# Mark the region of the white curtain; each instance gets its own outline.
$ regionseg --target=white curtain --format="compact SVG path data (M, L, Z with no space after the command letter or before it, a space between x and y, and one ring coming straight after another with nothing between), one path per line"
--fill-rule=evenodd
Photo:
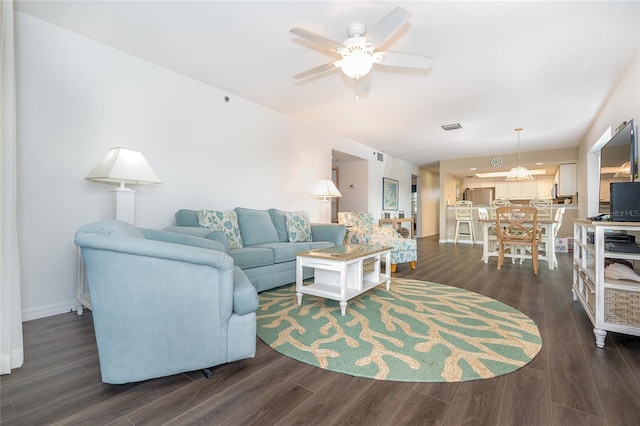
M21 315L20 272L16 215L17 193L17 165L15 73L13 0L1 0L0 7L1 30L0 37L0 181L1 196L0 201L0 374L8 374L13 369L22 366L24 358Z

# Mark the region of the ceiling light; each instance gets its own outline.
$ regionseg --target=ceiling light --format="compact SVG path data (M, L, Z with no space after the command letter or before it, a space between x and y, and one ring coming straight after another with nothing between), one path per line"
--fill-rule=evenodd
M441 127L446 131L454 130L459 129L462 127L459 123L455 123L451 124L443 125Z
M502 177L505 178L510 175L511 171L504 171L500 172L496 172L476 173L474 175L479 178L498 178ZM544 175L548 174L546 169L532 169L527 171L533 176L538 175Z
M526 168L521 166L520 157L520 133L524 128L517 128L513 130L515 130L518 135L518 166L512 169L508 174L505 179L508 180L518 180L516 181L525 180L533 180L533 176L531 174Z
M358 79L366 75L371 69L374 63L373 50L371 47L367 46L366 40L362 37L353 37L345 41L345 48L340 48L339 53L344 57L340 62L340 66L343 72L348 76L352 78Z

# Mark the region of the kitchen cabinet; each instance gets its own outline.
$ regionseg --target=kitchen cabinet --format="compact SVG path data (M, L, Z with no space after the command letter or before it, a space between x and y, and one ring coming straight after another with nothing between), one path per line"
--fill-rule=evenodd
M492 188L496 186L496 180L494 179L472 178L470 178L466 180L466 188Z
M593 324L596 344L599 348L603 348L608 330L640 337L640 282L629 279L614 279L606 276L605 259L613 260L618 259L630 262L634 267L640 259L640 254L631 250L619 252L609 251L605 245L605 235L618 234L631 234L635 236L640 235L640 223L608 222L595 222L584 220L574 220L574 248L572 293L574 301L579 301Z
M536 193L537 198L542 199L548 199L552 198L552 192L554 181L553 176L538 176L536 179L536 184L537 188Z
M508 199L524 200L525 199L532 199L536 198L536 194L537 188L535 180L524 180L522 181L507 181L507 185Z
M574 196L577 192L577 185L576 181L577 169L577 164L561 164L558 168L555 175L555 183L557 186L557 192L556 196Z
M501 181L496 181L495 192L495 198L498 199L507 199L509 198L507 181L503 180L499 180Z

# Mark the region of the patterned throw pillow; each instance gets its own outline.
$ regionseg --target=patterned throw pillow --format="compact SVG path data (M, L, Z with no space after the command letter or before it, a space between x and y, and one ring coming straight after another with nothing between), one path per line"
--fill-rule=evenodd
M200 227L210 228L214 230L223 232L228 240L229 249L242 248L243 244L238 225L236 212L232 210L226 211L200 210L197 213Z
M312 238L310 221L308 213L305 211L299 211L295 212L286 212L285 215L286 226L289 242L311 242Z

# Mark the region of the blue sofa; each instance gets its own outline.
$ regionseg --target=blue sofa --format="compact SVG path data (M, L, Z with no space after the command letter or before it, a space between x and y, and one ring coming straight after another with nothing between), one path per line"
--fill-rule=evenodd
M239 248L229 248L228 238L223 232L201 227L197 210L181 209L175 213L176 226L167 227L163 230L219 241L224 246L224 250L233 260L235 265L241 268L258 292L296 282L296 252L329 247L343 244L346 230L345 225L326 223L310 223L312 241L300 242L289 242L285 218L286 212L277 209L259 210L243 208L234 208L243 245ZM305 279L313 276L313 271L304 269Z
M103 382L115 384L133 382L211 367L217 365L254 356L256 347L256 311L258 307L257 292L244 273L236 267L219 242L175 233L139 228L122 221L106 221L88 224L75 233L75 244L80 247L85 264L91 299L93 316L101 373Z

